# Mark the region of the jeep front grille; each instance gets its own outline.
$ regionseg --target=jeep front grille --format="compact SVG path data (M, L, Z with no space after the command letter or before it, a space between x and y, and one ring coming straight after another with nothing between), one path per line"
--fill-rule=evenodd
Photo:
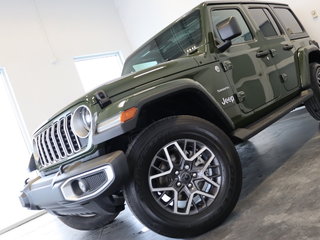
M71 128L71 123L72 113L66 116L55 122L50 126L45 129L36 136L35 139L37 150L40 156L39 162L41 166L41 168L46 167L59 162L73 155L82 150L86 146L81 146L80 140L73 132Z

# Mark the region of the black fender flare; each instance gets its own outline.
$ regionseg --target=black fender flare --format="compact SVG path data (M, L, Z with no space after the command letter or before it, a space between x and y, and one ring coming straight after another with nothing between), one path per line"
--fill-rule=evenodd
M209 111L214 111L225 124L228 129L232 130L235 128L234 124L227 114L223 110L215 98L199 83L189 78L178 79L169 81L150 88L143 89L136 93L114 102L109 106L105 110L99 114L99 118L97 120L97 124L98 134L94 138L94 143L100 143L125 133L134 129L137 125L141 112L140 110L147 104L175 93L186 91L193 91L201 95L208 101L208 105ZM138 108L138 112L135 118L125 123L120 126L115 127L109 131L99 133L99 124L102 124L106 120L111 118L117 114L133 107Z

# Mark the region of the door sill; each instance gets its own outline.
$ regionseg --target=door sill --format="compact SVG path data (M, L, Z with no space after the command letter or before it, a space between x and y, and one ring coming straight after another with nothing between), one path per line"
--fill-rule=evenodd
M252 124L249 125L245 128L240 128L234 131L232 135L237 139L243 141L250 139L252 137L284 116L302 104L307 100L313 96L313 91L310 89L301 92L300 95L284 105L257 121Z

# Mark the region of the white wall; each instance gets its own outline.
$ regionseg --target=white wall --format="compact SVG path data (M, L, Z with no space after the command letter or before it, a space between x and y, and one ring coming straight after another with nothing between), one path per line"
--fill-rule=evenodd
M12 108L12 103L11 103L5 88L5 76L0 69L0 108L3 114L0 120L0 126L6 126L1 128L1 136L0 140L1 152L1 169L3 169L0 175L0 185L3 193L0 202L0 210L1 214L0 221L0 231L9 226L21 220L29 217L35 213L34 211L30 211L22 207L18 197L20 191L27 176L26 167L27 169L27 162L30 156L30 155L27 149L23 138L19 131L19 127L16 118L15 114ZM7 169L11 169L14 164L14 174ZM4 113L6 117L3 117Z
M201 0L155 0L113 0L118 10L129 39L133 47L137 48L163 28L203 1ZM296 13L303 24L313 39L314 39L320 42L320 35L318 32L320 28L320 18L315 20L311 17L311 11L316 9L319 15L320 13L320 2L313 0L279 0L279 2L288 3ZM268 0L275 3L278 0Z
M112 1L100 0L9 0L0 0L0 28L1 32L0 45L0 67L6 68L13 90L30 134L43 122L62 107L84 94L83 88L73 62L73 57L78 56L104 52L121 50L125 58L130 53L132 49Z
M116 6L125 29L129 39L134 49L138 48L141 45L165 27L171 23L191 9L199 4L204 1L196 0L128 0L113 0Z

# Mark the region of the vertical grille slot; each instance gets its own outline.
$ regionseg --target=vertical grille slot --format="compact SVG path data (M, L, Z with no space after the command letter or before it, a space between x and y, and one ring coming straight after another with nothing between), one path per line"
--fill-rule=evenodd
M52 126L48 128L46 132L47 138L46 137L48 144L49 148L54 159L55 160L59 159L59 156L52 138L51 132L52 128Z
M40 156L40 162L41 167L46 167L51 165L57 162L64 160L82 150L86 146L82 146L79 139L72 130L71 125L72 114L67 115L67 116L60 119L52 124L52 125L41 132L35 137L36 145L38 151Z
M61 154L61 158L67 157L66 156L66 150L63 144L62 145L63 141L60 131L58 131L59 129L58 123L55 123L54 126L54 136L57 142L57 144Z
M40 137L39 135L36 139L37 147L39 151L40 157L40 162L43 166L46 165L46 164L43 151L41 146Z
M53 158L52 152L50 148L50 144L48 142L48 136L47 132L49 131L45 130L43 134L43 140L46 152L47 152L48 158L50 163L52 163L54 159L54 156Z
M72 150L66 134L65 127L65 120L64 118L59 121L60 125L60 129L58 130L60 130L63 141L64 144L68 155L71 155L72 154Z
M66 119L66 130L69 137L71 141L71 145L72 145L74 151L77 152L81 149L80 147L80 143L78 137L76 137L72 130L71 125L71 120L72 116L70 115L68 115Z
M44 132L40 134L40 144L44 154L44 160L46 164L50 164L50 157L46 148L45 147L44 136Z
M57 143L57 139L55 138L54 129L55 126L53 124L50 128L49 132L50 138L49 137L50 141L51 145L52 143L52 147L56 157L56 160L60 159L62 156L59 148Z

